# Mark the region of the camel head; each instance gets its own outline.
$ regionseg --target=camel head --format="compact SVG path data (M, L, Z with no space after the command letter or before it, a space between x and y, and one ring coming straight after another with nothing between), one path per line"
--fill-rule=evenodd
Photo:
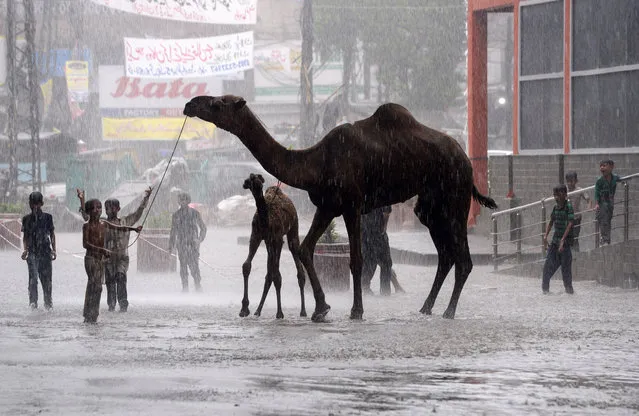
M191 99L185 106L183 112L187 117L196 117L214 124L218 127L228 131L232 129L232 126L237 125L236 118L236 113L246 105L246 101L242 97L230 95L216 97L210 96L198 96Z
M251 173L249 177L244 181L243 188L251 190L252 193L257 192L261 193L263 185L265 181L261 174L255 174Z

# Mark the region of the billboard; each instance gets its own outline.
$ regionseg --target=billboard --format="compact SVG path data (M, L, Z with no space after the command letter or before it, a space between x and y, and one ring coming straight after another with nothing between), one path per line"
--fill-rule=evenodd
M126 71L126 75L144 78L171 78L216 76L244 71L253 68L253 31L227 35L202 38L178 39L164 39L124 38L124 44Z
M96 4L122 11L155 18L203 23L224 24L255 24L257 15L257 0L198 0L194 1L172 0L151 1L147 0L91 0Z
M176 140L181 130L180 140L199 139L212 140L214 136L215 128L214 124L195 118L190 118L185 120L185 118L169 117L143 118L141 117L131 118L116 118L102 117L103 140ZM181 129L184 123L184 129Z
M99 101L102 118L102 131L104 140L176 140L185 118L182 113L185 103L197 95L222 95L222 79L217 78L163 79L146 79L126 77L123 66L99 66ZM215 128L213 124L196 119L187 119L181 138L187 140L197 138L211 140L215 139Z

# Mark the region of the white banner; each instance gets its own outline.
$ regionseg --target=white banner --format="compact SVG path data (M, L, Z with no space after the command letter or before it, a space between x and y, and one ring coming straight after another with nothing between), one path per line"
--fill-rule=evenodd
M222 95L223 87L222 79L211 77L205 79L201 78L191 78L187 80L179 79L144 79L128 77L124 74L124 66L99 66L99 91L100 109L183 109L185 103L195 96L204 95L209 95L213 96ZM150 112L144 116L163 115L156 112ZM181 111L174 115L181 116Z
M204 23L225 24L255 24L257 13L257 0L194 0L188 1L180 0L92 0L94 3L115 9L123 11L156 18Z
M126 70L127 76L143 78L170 78L215 76L253 69L253 31L229 35L204 38L182 39L160 39L124 38Z

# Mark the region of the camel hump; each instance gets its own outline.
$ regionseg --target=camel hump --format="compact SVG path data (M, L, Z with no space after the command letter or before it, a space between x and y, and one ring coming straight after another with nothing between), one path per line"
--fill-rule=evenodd
M407 109L401 105L394 103L386 103L379 107L372 116L380 127L396 127L399 125L407 126L416 124L418 122Z

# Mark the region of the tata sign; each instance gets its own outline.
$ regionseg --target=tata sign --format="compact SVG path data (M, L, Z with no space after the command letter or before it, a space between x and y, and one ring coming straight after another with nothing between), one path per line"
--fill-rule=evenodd
M223 87L222 79L213 77L184 79L180 78L164 79L133 78L125 76L124 66L99 66L99 99L101 109L163 109L173 111L180 109L179 116L184 106L191 98L201 95L222 95Z

